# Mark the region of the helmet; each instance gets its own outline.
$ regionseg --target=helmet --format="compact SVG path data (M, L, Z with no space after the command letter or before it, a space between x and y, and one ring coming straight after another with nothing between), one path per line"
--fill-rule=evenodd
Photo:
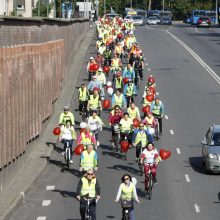
M119 73L118 71L116 74L116 77L120 77L121 75L120 71Z
M132 79L128 79L128 83L133 83L133 80Z
M66 111L68 111L70 107L68 106L64 106L63 110Z

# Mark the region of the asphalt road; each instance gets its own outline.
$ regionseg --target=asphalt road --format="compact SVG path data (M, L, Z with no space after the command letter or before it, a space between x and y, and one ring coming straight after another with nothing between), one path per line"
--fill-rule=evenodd
M121 219L121 210L119 204L114 203L121 176L126 172L137 178L138 182L137 187L141 203L135 206L135 219L140 220L144 219L157 220L165 219L174 220L205 220L209 219L216 220L220 219L219 207L220 203L220 180L219 175L206 175L202 166L200 141L211 123L219 124L220 90L219 85L216 81L202 64L197 61L178 41L173 35L190 47L215 73L220 73L220 48L219 29L196 29L182 24L171 28L166 26L145 26L137 28L136 35L146 57L145 80L149 74L153 74L156 79L158 95L165 104L165 112L168 119L164 119L164 134L159 142L154 142L158 149L165 148L172 152L172 157L158 165L158 184L154 189L152 201L147 200L143 195L143 177L139 177L138 168L135 162L135 154L134 150L129 151L127 161L123 160L120 154L112 151L110 145L110 132L108 127L105 128L100 137L101 146L98 150L100 161L97 175L101 186L101 199L97 206L97 219ZM79 204L74 197L79 177L78 167L80 159L74 155L74 163L69 171L63 169L64 162L58 145L50 158L48 166L30 192L26 197L24 202L14 213L11 220L44 220L73 220L80 219L79 210ZM82 82L86 82L87 75L85 71L86 63L82 68L80 77L78 81L78 87ZM77 110L76 96L73 96L72 108L75 114L76 120L81 122ZM95 54L94 42L90 47L86 56L85 61ZM135 102L140 106L144 83ZM108 112L102 111L102 117L107 124ZM50 186L50 191L46 189Z

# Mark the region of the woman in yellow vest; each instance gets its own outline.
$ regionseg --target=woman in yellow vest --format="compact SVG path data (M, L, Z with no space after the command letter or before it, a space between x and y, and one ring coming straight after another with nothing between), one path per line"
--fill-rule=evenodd
M141 119L140 114L139 108L137 106L136 107L134 102L133 101L130 105L130 106L127 110L128 113L130 118L133 120L135 118L139 119L140 120Z
M134 220L134 206L133 202L134 200L138 203L140 202L137 195L136 188L135 184L132 181L132 179L130 175L126 174L121 177L122 182L119 187L115 202L119 202L121 199L121 203L123 211L123 218L124 216L124 210L123 206L126 202L128 204L130 203L129 213L130 215L130 220Z

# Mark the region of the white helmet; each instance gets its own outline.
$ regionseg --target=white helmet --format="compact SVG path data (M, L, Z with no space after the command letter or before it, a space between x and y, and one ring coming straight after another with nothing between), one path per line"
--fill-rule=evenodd
M88 123L82 122L80 124L80 128L86 128L87 124Z

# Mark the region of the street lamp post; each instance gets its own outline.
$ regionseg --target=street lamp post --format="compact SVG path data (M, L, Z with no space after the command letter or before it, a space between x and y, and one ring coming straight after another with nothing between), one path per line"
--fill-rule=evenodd
M164 10L165 6L164 8L165 2L165 0L163 0L162 7L163 12Z

